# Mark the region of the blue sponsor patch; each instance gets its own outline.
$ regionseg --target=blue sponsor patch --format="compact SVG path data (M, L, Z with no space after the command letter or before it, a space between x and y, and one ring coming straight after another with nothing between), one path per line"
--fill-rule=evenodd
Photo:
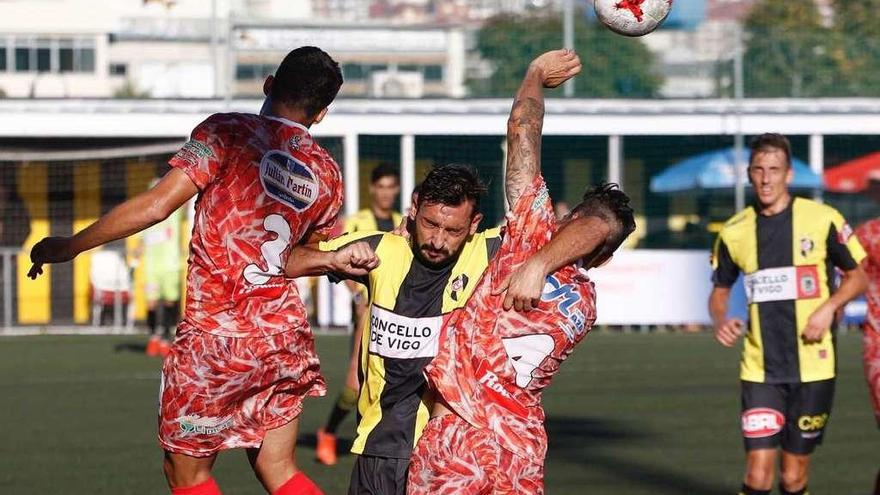
M274 199L300 212L306 210L317 200L319 193L318 183L314 175L307 165L288 154L274 149L264 155L260 164L260 179L266 193Z
M549 275L545 281L545 285L542 292L541 300L545 302L550 302L557 301L557 309L567 320L567 324L560 324L560 327L570 341L575 341L577 336L584 332L586 320L584 315L577 306L581 299L580 295L572 284L562 284L560 280L554 275Z

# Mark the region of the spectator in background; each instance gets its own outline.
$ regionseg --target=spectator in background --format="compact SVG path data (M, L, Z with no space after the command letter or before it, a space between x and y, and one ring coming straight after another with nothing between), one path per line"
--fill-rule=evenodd
M353 281L345 281L352 293L353 313L353 327L349 365L344 387L337 398L324 426L317 433L316 459L322 464L333 465L337 463L337 440L336 433L340 424L356 405L359 390L358 373L359 351L368 299L366 286ZM344 233L367 232L390 232L401 223L402 215L393 208L400 192L400 181L398 167L383 162L371 171L369 191L370 205L347 218L344 224Z
M866 293L868 307L867 314L863 329L863 358L865 374L871 396L874 415L880 428L880 218L864 223L856 229L856 235L868 255L862 264L868 276L868 289ZM869 178L867 195L876 202L880 203L880 174ZM875 482L874 495L880 495L880 471L878 471Z
M147 322L150 329L151 337L147 344L146 353L151 356L166 355L170 349L171 330L176 328L180 312L181 284L181 272L183 265L183 256L181 244L181 231L184 208L179 208L165 219L145 230L141 239L145 279L145 293L148 306ZM158 177L150 183L150 188L155 187L159 181Z

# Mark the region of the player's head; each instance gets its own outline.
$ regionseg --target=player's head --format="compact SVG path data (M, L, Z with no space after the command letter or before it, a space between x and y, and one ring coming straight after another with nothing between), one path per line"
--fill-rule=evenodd
M342 74L338 64L327 53L316 47L304 46L293 50L286 55L273 76L268 76L264 84L264 93L273 105L280 105L297 113L301 113L309 125L320 122L326 113L327 108L335 98L343 82Z
M450 164L434 168L419 186L418 199L410 214L413 220L411 231L414 249L423 261L431 265L441 265L456 259L468 238L475 233L482 216L479 212L480 199L486 193L486 188L472 167L458 164Z
M621 190L617 184L607 183L595 187L588 190L583 197L582 201L572 209L570 213L560 224L562 229L571 219L592 216L602 219L610 228L605 240L597 249L582 258L582 263L585 268L591 268L600 266L608 261L624 241L635 229L634 213L630 203L630 198Z
M766 207L787 203L789 198L788 187L793 178L793 173L791 165L791 147L788 139L783 135L772 133L767 133L754 137L750 142L749 147L751 152L748 170L749 179L755 191L756 196L760 205Z
M370 180L369 192L373 206L384 211L391 210L400 191L400 182L398 169L389 163L382 163L373 169L371 173Z

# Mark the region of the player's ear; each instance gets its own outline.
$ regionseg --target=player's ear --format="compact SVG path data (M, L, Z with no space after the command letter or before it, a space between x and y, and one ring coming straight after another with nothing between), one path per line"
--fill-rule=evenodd
M327 106L320 111L318 113L312 122L312 125L320 123L326 115L328 111L328 110Z
M469 235L473 235L476 232L483 217L484 216L480 213L476 213L472 218L470 226Z
M264 95L268 97L270 95L272 86L274 81L274 76L272 75L268 75L265 80L263 86L263 91Z

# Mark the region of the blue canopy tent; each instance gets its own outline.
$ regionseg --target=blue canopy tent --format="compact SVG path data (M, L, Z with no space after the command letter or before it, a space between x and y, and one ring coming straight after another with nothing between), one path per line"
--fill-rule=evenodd
M669 167L650 180L650 191L660 193L691 192L697 190L712 190L727 189L734 190L736 179L735 165L736 159L735 147L707 152L691 157ZM822 177L812 171L806 163L796 158L792 158L794 177L791 187L797 189L817 189L822 187ZM747 164L749 158L749 150L745 148L743 159ZM746 187L751 187L747 182Z

